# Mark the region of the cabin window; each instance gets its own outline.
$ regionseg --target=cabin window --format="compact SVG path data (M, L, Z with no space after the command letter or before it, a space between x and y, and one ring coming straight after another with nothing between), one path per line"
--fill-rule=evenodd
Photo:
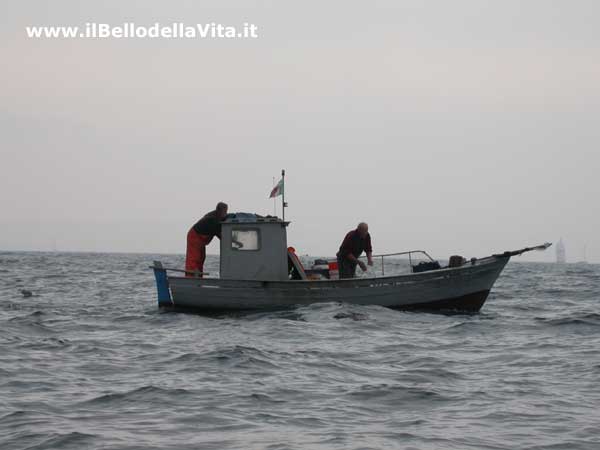
M254 250L255 251L260 249L260 235L258 229L233 229L231 237L231 247L233 250L248 251Z

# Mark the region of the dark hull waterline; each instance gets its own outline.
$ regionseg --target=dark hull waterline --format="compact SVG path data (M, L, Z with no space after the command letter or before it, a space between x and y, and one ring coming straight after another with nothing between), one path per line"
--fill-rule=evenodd
M395 305L385 306L391 309L401 311L427 312L450 313L475 313L479 312L486 300L489 294L489 290L482 291L453 298L444 299L427 303L415 305ZM161 310L165 311L193 313L215 316L233 314L231 313L250 314L258 312L288 310L300 305L294 305L256 309L256 308L244 310L240 309L236 310L220 308L192 307L188 306L178 306L174 304L160 306Z
M478 312L484 304L491 290L484 290L478 292L467 294L457 297L439 300L419 305L390 306L391 309L404 310L433 311L453 311Z

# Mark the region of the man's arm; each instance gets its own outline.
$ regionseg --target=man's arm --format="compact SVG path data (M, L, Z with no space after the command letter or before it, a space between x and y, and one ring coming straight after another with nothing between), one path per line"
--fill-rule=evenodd
M372 253L372 247L371 238L370 234L367 234L366 240L366 244L365 248L369 266L373 266Z
M348 260L356 264L358 264L361 269L361 270L366 271L367 269L365 263L361 261L357 258L351 253L349 253L346 257Z
M345 257L345 258L354 263L358 263L359 261L352 253L348 253Z
M220 240L221 240L222 234L222 225L221 227L222 221L219 221L215 216L214 221L215 236Z

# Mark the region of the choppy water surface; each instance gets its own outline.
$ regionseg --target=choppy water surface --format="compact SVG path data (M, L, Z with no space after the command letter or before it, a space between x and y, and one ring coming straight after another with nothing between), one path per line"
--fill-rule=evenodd
M600 266L509 263L479 315L448 315L406 312L330 303L279 312L217 317L161 312L156 307L153 279L148 267L154 255L27 253L0 253L0 449L11 449L563 449L600 449ZM161 256L167 264L182 266L182 256ZM33 296L25 298L19 290L32 290Z

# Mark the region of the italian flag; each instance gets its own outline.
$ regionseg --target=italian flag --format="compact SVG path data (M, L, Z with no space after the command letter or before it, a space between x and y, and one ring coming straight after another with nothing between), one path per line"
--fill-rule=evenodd
M284 194L284 179L282 178L272 190L270 194L269 198L273 198Z

